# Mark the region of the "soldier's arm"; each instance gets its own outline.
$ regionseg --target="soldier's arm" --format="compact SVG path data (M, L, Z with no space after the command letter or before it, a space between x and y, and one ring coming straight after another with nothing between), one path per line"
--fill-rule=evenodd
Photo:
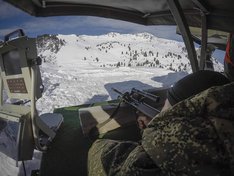
M105 176L106 175L121 175L128 176L139 175L137 176L144 175L151 176L160 174L160 170L154 163L147 154L142 147L142 146L137 143L129 141L125 141L123 142L105 139L101 139L103 140L98 140L94 143L89 152L88 161L88 171L90 176L95 175Z

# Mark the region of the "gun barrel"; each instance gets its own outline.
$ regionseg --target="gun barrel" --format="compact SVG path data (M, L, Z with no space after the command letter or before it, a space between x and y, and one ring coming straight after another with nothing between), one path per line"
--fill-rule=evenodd
M123 102L125 102L130 105L132 106L144 114L152 118L157 114L159 113L159 110L158 110L151 106L134 98L132 95L132 93L136 93L143 96L148 98L156 102L160 101L159 100L159 97L149 93L138 90L134 88L133 88L131 93L127 92L123 93L118 90L114 88L112 88L113 91L119 94Z
M112 90L122 96L125 95L123 93L118 90L114 88L111 88Z
M158 101L159 103L160 97L147 92L143 91L133 88L132 91L134 93L140 94L141 95L157 103Z

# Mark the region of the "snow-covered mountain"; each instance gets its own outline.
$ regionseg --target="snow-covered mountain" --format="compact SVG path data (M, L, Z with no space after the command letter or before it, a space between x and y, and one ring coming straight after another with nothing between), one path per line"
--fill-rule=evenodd
M184 43L180 42L163 39L154 36L148 33L129 34L109 33L101 36L71 35L45 35L38 37L38 54L43 59L43 63L41 69L45 90L43 96L38 102L38 107L41 112L52 112L54 108L106 100L116 98L117 95L111 91L111 87L117 88L123 91L128 91L134 87L141 89L147 89L157 87L169 86L179 79L191 72L191 67L187 55ZM223 65L213 58L215 70L219 71L223 70Z
M106 67L110 68L117 67L152 67L161 68L178 72L179 71L187 71L191 70L190 64L187 58L187 53L184 44L180 42L158 38L148 33L129 34L109 33L108 34L99 36L71 35L46 35L38 37L38 48L39 54L43 59L44 62L55 64L59 66L70 64L76 65L80 68L85 67ZM214 58L216 71L222 69L222 65Z

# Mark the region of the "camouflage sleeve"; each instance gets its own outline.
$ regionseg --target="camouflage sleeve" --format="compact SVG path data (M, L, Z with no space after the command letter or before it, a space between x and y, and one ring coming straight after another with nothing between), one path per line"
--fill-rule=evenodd
M103 140L98 140L94 143L89 152L88 161L88 176L106 176L104 175L112 176L143 176L141 175L147 176L160 175L160 171L158 168L149 157L143 149L138 143L125 141L125 142L116 141L112 140L102 139Z
M230 167L234 153L234 149L233 144L234 140L232 139L234 135L233 124L233 118L234 112L232 107L234 106L234 83L224 86L211 88L193 97L179 103L166 111L161 113L153 119L143 133L142 145L144 149L154 161L161 170L169 175L197 175L201 176L212 175L231 175ZM218 122L221 126L225 126L225 131L217 126ZM229 123L224 123L224 121L229 121Z

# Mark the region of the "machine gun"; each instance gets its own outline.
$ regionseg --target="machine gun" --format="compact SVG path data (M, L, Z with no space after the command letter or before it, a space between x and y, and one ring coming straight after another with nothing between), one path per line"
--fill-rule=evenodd
M158 103L160 99L160 97L144 91L142 91L134 88L130 91L132 92L127 92L123 93L118 90L114 88L112 88L113 91L119 94L119 96L120 102L124 102L128 104L136 109L147 116L152 118L156 116L160 111L159 110L155 108L147 102L145 101L149 101L153 103Z
M111 122L114 117L116 117L117 113L118 113L122 103L126 103L140 112L151 118L155 117L160 111L152 106L151 104L159 103L160 97L144 91L142 91L134 88L130 91L132 92L127 92L123 93L118 90L114 88L112 88L113 91L119 94L118 100L119 99L120 100L117 107L116 108L109 117L109 118L100 123L99 122L96 126L89 128L91 127L86 127L85 131L85 135L94 136L101 133L103 128L110 122ZM104 131L109 131L114 129L117 127L110 126L112 127L108 126L110 127L106 127ZM93 123L88 123L89 125ZM88 117L84 118L87 119L87 118Z

